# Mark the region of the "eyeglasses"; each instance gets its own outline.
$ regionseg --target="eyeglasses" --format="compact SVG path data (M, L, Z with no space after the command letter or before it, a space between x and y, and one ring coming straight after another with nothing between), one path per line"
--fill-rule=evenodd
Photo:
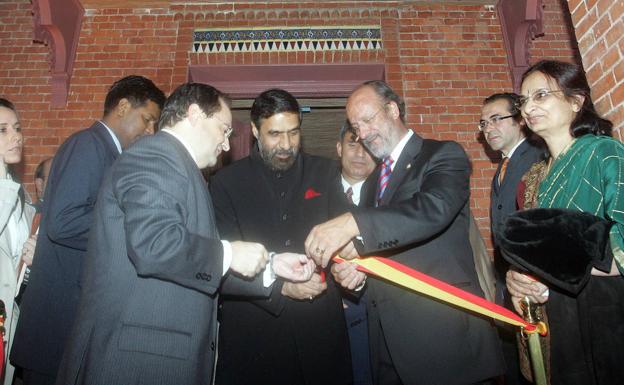
M488 120L480 120L478 124L478 127L479 131L483 131L487 129L487 128L490 124L495 125L496 125L501 121L505 119L511 118L516 116L516 114L510 114L512 115L503 116L499 116L497 115L493 116Z
M517 107L520 109L524 107L530 100L537 104L540 104L544 102L550 94L554 93L563 92L562 90L549 90L543 89L535 92L531 95L526 97L520 97L519 102L518 100Z
M226 139L227 139L232 135L233 131L233 127L229 124L225 122L216 115L214 114L210 117L213 117L220 122L225 126L224 134Z
M369 117L361 120L361 123L368 125L373 122L376 117L389 103L384 103L378 110ZM360 129L358 124L354 122L351 122L351 128L355 134L359 137L360 133Z

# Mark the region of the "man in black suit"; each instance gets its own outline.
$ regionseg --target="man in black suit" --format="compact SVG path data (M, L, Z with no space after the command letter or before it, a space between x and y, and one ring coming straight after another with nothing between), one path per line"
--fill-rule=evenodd
M228 138L232 131L229 99L209 85L188 83L175 90L165 104L160 121L161 132L139 142L119 157L104 180L96 207L85 267L83 292L77 317L57 379L57 385L77 384L90 385L128 384L173 385L211 385L216 345L217 322L216 318L217 292L222 276L232 271L251 280L265 265L269 257L266 249L259 243L221 241L217 232L211 198L199 169L215 165L219 154L229 150ZM311 276L314 267L304 255L274 255L269 273L284 273L283 267L307 267L307 274L299 270L304 278ZM258 295L266 295L270 289L263 276L244 284L255 288Z
M339 132L339 139L336 144L337 152L341 165L340 183L349 204L356 206L360 204L361 190L366 178L374 171L376 164L371 155L358 140L347 120ZM344 289L343 296L344 311L347 325L351 351L354 385L367 385L372 383L368 337L368 328L366 304L366 297L364 292L353 295Z
M494 246L494 259L496 271L496 302L511 308L511 301L505 286L505 275L509 267L508 263L502 258L495 235L504 223L506 216L517 210L516 195L518 185L522 177L534 163L543 159L544 149L529 141L526 136L527 128L518 108L520 96L513 93L499 93L487 97L484 102L478 127L492 150L501 152L502 159L492 180L490 209L492 238ZM518 356L516 342L515 329L506 325L499 325L499 332L507 365L507 370L505 377L505 384L525 384L529 383L522 377L518 364Z
M163 92L150 80L140 76L129 76L114 82L105 98L103 118L87 129L73 134L61 146L55 156L49 175L36 249L27 290L24 294L20 308L21 313L10 358L13 363L23 368L24 384L53 384L69 332L75 318L82 283L80 276L85 258L88 238L98 191L103 177L118 155L139 137L153 132L165 99Z
M262 242L269 250L278 251L304 252L303 241L312 227L347 209L345 199L337 183L338 169L336 162L300 152L301 120L299 105L293 96L284 90L274 89L263 92L255 99L251 110L252 132L257 141L257 148L248 156L219 171L211 181L211 188L219 231L226 239ZM235 295L223 296L216 381L219 385L246 384L296 385L301 384L348 384L352 382L349 345L339 289L330 278L325 281L323 272L316 272L309 281L302 283L277 281L269 299ZM223 294L227 291L231 278L227 277L223 285Z
M483 295L478 282L468 235L469 221L469 186L470 164L461 146L454 142L423 139L405 126L405 105L396 93L383 81L369 81L357 88L348 99L346 110L348 119L364 144L382 163L367 181L363 195L370 207L356 209L315 227L306 240L306 252L324 267L335 252L350 258L359 254L384 256L479 296ZM369 331L374 384L464 384L481 383L502 373L504 364L495 330L489 320L377 279L367 280ZM346 287L352 289L361 284L365 277L350 264L344 263L333 267L334 276Z

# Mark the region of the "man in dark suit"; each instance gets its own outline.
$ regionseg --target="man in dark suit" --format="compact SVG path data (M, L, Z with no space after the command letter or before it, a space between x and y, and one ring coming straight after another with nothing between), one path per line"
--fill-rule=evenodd
M228 151L232 117L227 97L209 85L188 83L175 90L165 104L160 121L161 132L139 142L119 157L104 180L95 209L94 222L85 263L83 292L77 317L59 373L57 384L107 385L111 384L190 385L211 384L216 344L216 308L221 277L232 271L250 279L263 269L268 259L266 248L258 243L220 241L215 222L211 199L200 169L214 165L222 151ZM269 272L282 273L275 261L285 261L284 257L295 257L296 265L302 256L309 277L314 269L304 255L275 256ZM264 278L245 283L254 287L259 295L268 294Z
M324 267L335 252L350 258L358 254L384 256L479 296L483 295L479 286L468 236L470 164L464 151L457 143L423 139L405 127L405 104L385 82L369 81L357 88L349 97L346 108L348 119L364 144L382 163L367 181L363 195L371 207L357 209L315 227L306 240L306 252ZM495 330L489 320L377 279L367 279L369 330L374 383L379 384L465 384L480 383L501 374L504 366ZM350 264L344 263L333 268L336 277L345 287L352 289L361 284L365 277Z
M10 358L13 363L23 368L24 384L53 384L69 331L75 318L82 283L80 276L85 255L94 206L102 179L118 155L140 136L154 131L154 127L165 99L164 94L150 80L140 76L128 76L114 83L106 96L103 118L87 129L71 135L59 148L50 171L37 244L28 286L19 309L21 313Z
M357 206L361 201L361 189L367 177L374 171L376 164L371 155L358 140L347 120L339 131L339 139L336 144L337 153L341 164L340 184L349 204ZM351 353L354 385L365 385L372 384L372 379L369 354L368 331L366 300L365 292L354 294L344 289L343 294L344 311L347 324Z
M338 175L337 163L329 160L300 152L301 117L298 101L286 91L276 89L263 92L255 99L251 111L252 131L258 146L250 155L219 171L210 182L219 231L227 239L261 242L274 251L304 252L303 243L307 234L312 227L347 209L344 197L336 182ZM308 282L298 283L277 281L270 298L260 299L244 296L223 296L216 383L221 385L244 384L296 385L301 384L348 384L352 382L349 345L339 289L331 279L325 280L319 271ZM224 292L230 280L228 276L224 283Z
M505 284L505 275L509 267L508 263L502 258L495 235L504 223L507 216L518 209L516 202L517 188L522 177L534 163L543 159L544 149L529 141L526 136L526 125L518 108L520 96L513 93L499 93L487 97L484 102L478 128L493 151L501 151L502 159L492 180L490 209L491 221L491 230L494 247L494 259L496 270L496 302L511 308L511 300L507 292ZM507 371L505 375L505 384L525 384L529 383L522 377L518 364L518 356L516 342L516 330L506 325L499 325L499 332L507 365Z

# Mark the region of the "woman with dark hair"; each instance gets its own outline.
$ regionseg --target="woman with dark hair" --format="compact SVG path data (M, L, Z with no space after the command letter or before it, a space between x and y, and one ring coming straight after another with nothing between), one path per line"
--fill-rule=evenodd
M530 129L543 138L549 149L550 158L537 164L525 175L524 208L565 209L566 216L561 226L543 235L552 248L544 254L558 254L553 250L563 250L576 240L591 242L587 233L576 235L564 226L572 225L578 214L609 224L605 226L602 247L596 249L594 259L601 263L587 264L584 275L572 285L567 286L548 279L573 265L573 252L555 256L554 261L563 261L549 266L549 274L528 268L540 281L511 269L507 274L507 286L519 311L518 301L526 296L536 303L544 303L550 326L550 379L552 384L615 384L624 381L624 254L624 145L610 136L613 123L598 116L591 99L589 86L581 68L572 64L555 61L540 61L528 69L522 78L520 110ZM557 232L561 235L560 239L546 239ZM523 240L526 245L537 240L531 238Z
M23 260L30 264L34 250L34 240L29 240L30 226L34 212L34 208L29 203L22 187L16 180L11 171L11 166L20 162L22 158L23 139L21 131L21 127L15 107L10 101L0 98L0 299L5 305L6 317L4 325L5 329L5 335L4 356L6 357L11 345L13 335L19 312L14 302L17 291L17 286L19 271ZM13 375L13 367L6 364L6 370L0 371L0 380L3 380L5 385L12 383Z

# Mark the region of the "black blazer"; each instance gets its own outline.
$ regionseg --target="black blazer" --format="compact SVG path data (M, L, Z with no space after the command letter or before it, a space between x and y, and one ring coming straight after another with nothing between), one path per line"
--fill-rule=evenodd
M468 235L469 223L469 186L470 164L464 151L457 143L424 140L414 133L398 159L379 207L358 209L354 215L363 239L360 252L364 254L386 256L417 270L477 295L483 295L478 282ZM379 380L376 365L380 356L379 344L374 344L383 336L399 376L404 384L462 384L473 383L502 374L504 365L497 336L490 321L380 280L369 278L367 283L369 300L368 304L372 361L375 381ZM370 205L374 203L379 167L366 181L365 196Z
M97 121L90 128L73 134L60 147L56 154L50 171L37 243L29 283L20 307L20 314L10 358L13 363L21 367L53 376L57 371L69 331L75 318L79 300L81 284L80 276L85 257L89 232L93 216L93 211L100 186L105 174L119 153L106 127Z
M492 180L490 198L491 196L490 207L491 231L494 248L494 262L497 275L496 302L500 304L504 304L505 282L505 275L509 265L500 254L496 239L496 233L501 229L507 216L518 209L517 204L517 189L521 179L533 164L544 159L545 153L545 149L538 146L532 143L527 139L517 147L508 163L505 175L502 185L499 185L498 180L502 163L499 163L497 170Z
M311 384L350 384L352 380L348 338L339 290L328 272L328 289L311 302L294 300L281 295L282 280L275 281L270 298L254 298L231 295L222 297L217 384L270 384L274 385ZM216 173L210 183L219 230L223 238L231 241L240 240L260 242L273 252L304 252L304 242L311 228L346 210L344 195L335 182L338 169L334 161L301 153L292 167L284 172L271 172L264 164L257 151ZM228 276L222 286L223 293L229 293L229 285L234 277Z

